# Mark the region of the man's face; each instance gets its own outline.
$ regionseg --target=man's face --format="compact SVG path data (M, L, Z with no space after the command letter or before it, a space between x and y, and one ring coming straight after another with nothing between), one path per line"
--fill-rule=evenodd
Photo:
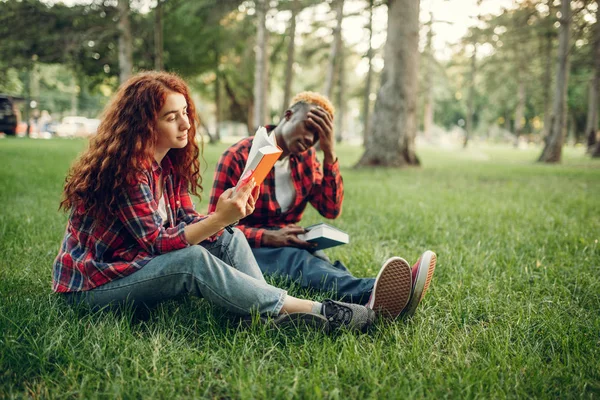
M317 134L309 128L307 120L307 112L314 106L307 106L294 110L288 120L284 121L284 125L282 127L282 137L286 146L288 151L292 154L299 154L305 152L317 142L318 138Z

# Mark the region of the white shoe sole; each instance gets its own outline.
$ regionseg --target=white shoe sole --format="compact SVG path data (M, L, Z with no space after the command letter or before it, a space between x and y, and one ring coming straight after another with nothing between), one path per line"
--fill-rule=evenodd
M384 263L377 276L369 303L366 306L386 318L394 319L398 317L402 311L406 306L411 295L412 281L411 268L407 261L399 257L392 257Z
M418 305L424 296L430 284L435 268L437 260L437 256L434 252L427 250L429 251L424 252L419 261L418 270L413 287L413 292L406 308L402 313L403 317L411 317L415 312Z

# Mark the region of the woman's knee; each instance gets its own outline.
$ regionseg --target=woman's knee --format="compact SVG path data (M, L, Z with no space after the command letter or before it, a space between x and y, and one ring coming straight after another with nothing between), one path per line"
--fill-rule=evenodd
M232 241L240 242L246 242L247 244L247 240L244 234L240 229L234 227L232 237Z
M211 256L209 252L201 246L197 245L193 245L184 249L178 250L174 253L172 253L172 259L170 260L168 268L176 270L180 272L192 272L198 269L201 265L205 265L207 263L207 259Z

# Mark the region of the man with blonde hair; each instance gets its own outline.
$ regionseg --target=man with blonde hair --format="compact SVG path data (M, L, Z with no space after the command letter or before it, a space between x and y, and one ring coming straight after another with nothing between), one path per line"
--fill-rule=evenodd
M311 204L324 218L333 219L341 215L344 189L335 148L333 128L334 107L326 97L314 92L302 92L294 97L291 106L285 112L277 126L267 126L267 130L273 133L283 153L261 186L261 191L254 213L241 220L237 227L244 232L263 274L283 277L299 283L301 287L332 292L334 298L366 305L386 317L395 318L401 315L411 316L428 288L435 267L436 257L432 251L426 251L412 268L405 260L399 257L393 257L384 262L376 278L357 278L340 262L331 263L322 251L314 251L312 244L300 239L298 235L306 232L304 228L298 226L307 204ZM222 155L217 166L210 199L209 212L215 209L219 196L227 189L236 185L244 169L253 138L248 137L231 146ZM322 164L318 161L314 145L319 142L323 157Z

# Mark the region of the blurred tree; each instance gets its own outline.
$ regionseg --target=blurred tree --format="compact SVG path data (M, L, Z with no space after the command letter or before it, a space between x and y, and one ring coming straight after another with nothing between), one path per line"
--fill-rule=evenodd
M470 72L468 82L468 88L467 109L465 131L465 135L463 143L463 148L467 147L469 139L473 135L474 127L474 117L475 109L474 111L475 91L475 82L477 70L477 36L474 32L471 37L471 48L472 53L470 57Z
M540 36L542 49L541 50L541 55L544 61L544 72L541 84L543 91L544 104L543 109L543 113L544 117L542 137L545 141L546 136L549 134L551 122L551 110L552 104L550 92L552 85L553 43L556 37L556 31L553 26L556 21L555 16L554 0L547 0L548 16L543 19L540 28L541 33Z
M600 0L596 0L596 20L594 26L593 44L591 54L594 61L593 70L593 75L590 84L588 106L587 118L585 130L584 132L587 138L587 151L595 155L600 156L600 148L596 148L596 138L598 127L598 100L600 88Z
M372 165L393 166L418 165L419 161L414 150L417 126L416 115L419 26L419 16L420 0L389 0L388 5L388 27L384 58L385 62L381 82L374 110L372 136L358 165Z
M375 4L375 0L368 0L368 21L366 26L368 33L368 48L366 56L367 60L367 73L365 79L365 84L363 98L363 145L365 146L370 137L369 133L370 131L370 114L372 77L372 63L374 50L372 45L373 31L373 15Z
M119 77L121 83L125 82L132 74L133 64L133 49L131 29L129 18L130 10L130 4L129 0L118 0L117 5L119 13L119 19L118 23L119 37Z
M157 4L154 10L155 21L154 28L154 53L155 59L154 68L159 71L164 69L163 50L163 2L166 0L157 0Z
M287 56L286 63L284 81L284 92L281 113L282 115L290 105L291 91L293 76L293 69L295 57L296 27L296 23L297 15L300 9L300 2L297 0L291 0L289 3L289 8L291 12L288 34Z
M569 75L569 52L570 38L571 16L571 5L569 0L562 0L561 8L558 57L555 92L552 112L551 127L543 151L538 161L550 163L561 162L562 148L566 135L567 113L567 91Z
M332 0L331 6L335 11L336 19L336 23L332 33L332 39L328 62L326 80L325 78L323 92L327 98L332 98L336 67L338 60L340 51L342 47L342 33L341 35L343 16L344 0Z
M257 30L255 50L256 61L255 65L254 84L254 119L253 123L254 129L250 130L251 135L256 127L265 125L267 112L268 64L268 34L266 26L266 17L269 7L268 0L255 0L257 20Z

